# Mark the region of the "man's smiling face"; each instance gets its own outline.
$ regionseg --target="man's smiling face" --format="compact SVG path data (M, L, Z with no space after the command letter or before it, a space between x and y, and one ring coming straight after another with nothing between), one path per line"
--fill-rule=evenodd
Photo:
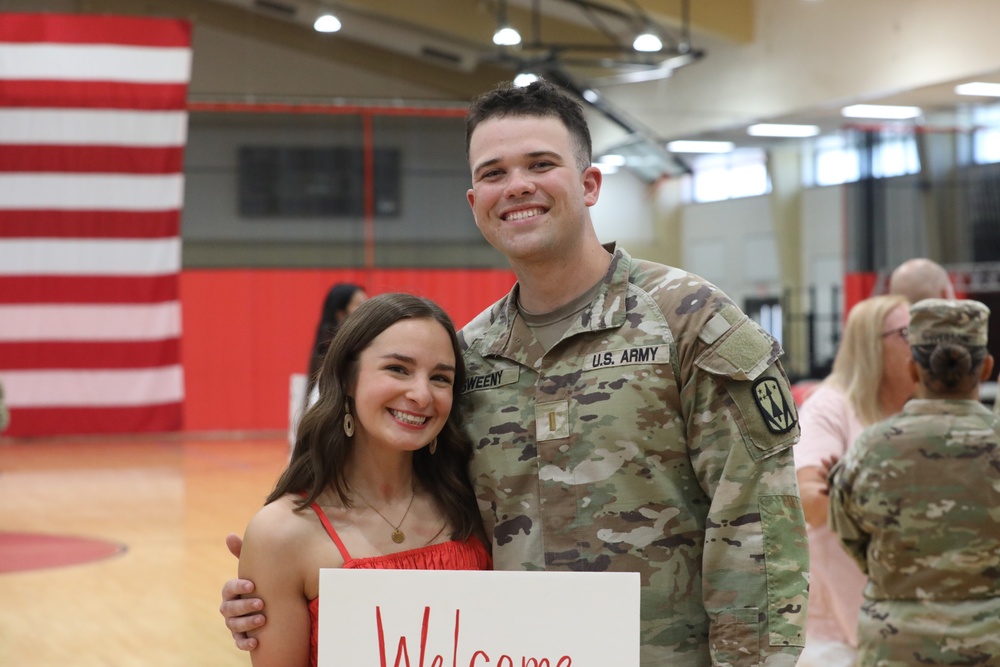
M587 208L597 202L601 182L599 170L591 166L581 172L576 162L577 147L560 119L554 116L509 116L492 118L479 124L471 136L469 151L470 166L472 170L472 187L467 194L477 225L489 243L513 261L557 258L579 242L587 217Z

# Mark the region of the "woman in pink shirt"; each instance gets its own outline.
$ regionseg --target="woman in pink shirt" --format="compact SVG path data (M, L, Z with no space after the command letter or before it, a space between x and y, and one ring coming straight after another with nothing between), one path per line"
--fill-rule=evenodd
M844 550L827 524L829 500L826 473L831 463L844 454L865 427L898 412L913 393L914 384L907 370L910 351L907 337L908 303L904 297L892 295L872 297L856 304L849 314L831 374L808 396L800 410L801 439L794 449L798 480L808 531L811 572L806 646L797 667L849 667L853 662L857 644L856 631L865 577Z

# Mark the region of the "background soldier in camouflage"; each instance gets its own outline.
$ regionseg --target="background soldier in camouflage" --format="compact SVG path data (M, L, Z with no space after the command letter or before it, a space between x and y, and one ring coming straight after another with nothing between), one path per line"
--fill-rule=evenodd
M479 315L460 333L468 375L463 416L475 448L471 473L498 570L631 571L641 573L642 667L794 666L804 640L808 560L805 529L790 450L798 436L797 416L779 359L781 347L712 285L684 271L631 258L623 248L599 243L588 211L600 194L601 172L591 165L591 139L580 105L545 82L520 88L504 85L474 101L467 120L467 147L473 178L467 197L482 235L507 257L518 279L510 294ZM262 621L230 617L250 609L225 601L222 610L235 634ZM236 579L224 587L224 600L243 590Z
M907 403L902 413L868 428L831 472L830 521L847 550L867 573L866 599L859 616L859 665L864 666L957 665L1000 666L1000 420L978 400L979 383L990 376L994 360L986 351L989 310L979 302L930 299L912 305L909 336L913 357L909 368L918 382L916 398Z

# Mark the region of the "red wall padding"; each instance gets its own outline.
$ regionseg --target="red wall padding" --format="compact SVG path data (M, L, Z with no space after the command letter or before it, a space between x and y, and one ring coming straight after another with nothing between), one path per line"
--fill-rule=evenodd
M292 373L305 373L315 330L327 290L336 282L357 282L371 295L400 290L438 301L460 328L480 311L509 291L515 280L510 270L254 270L184 270L180 277L180 294L183 311L183 334L181 356L185 374L184 428L188 431L285 429L288 425L289 379Z
M872 296L877 280L877 274L874 272L847 272L844 277L844 305L843 316L845 319L854 305L860 301Z

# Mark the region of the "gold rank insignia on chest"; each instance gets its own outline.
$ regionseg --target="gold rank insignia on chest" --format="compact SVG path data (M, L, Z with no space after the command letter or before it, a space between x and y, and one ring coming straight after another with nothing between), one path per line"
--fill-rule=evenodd
M569 400L559 400L550 402L536 403L535 409L536 441L541 442L569 437Z
M777 380L771 377L762 377L753 383L753 398L769 431L778 434L786 433L792 430L797 424L797 415L790 397L785 393Z

